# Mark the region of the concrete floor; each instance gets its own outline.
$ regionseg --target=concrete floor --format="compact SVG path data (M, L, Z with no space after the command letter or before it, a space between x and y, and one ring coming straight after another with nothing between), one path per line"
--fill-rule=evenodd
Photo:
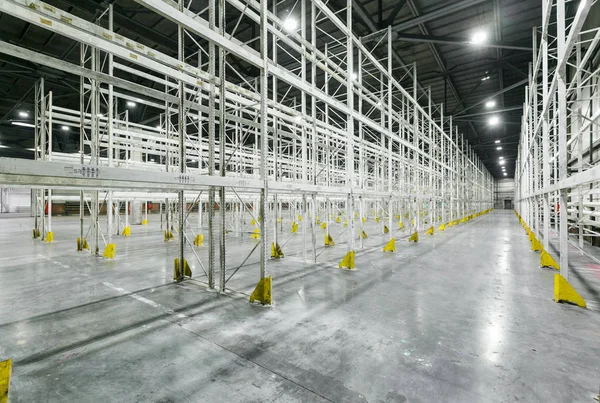
M300 237L292 238L284 248L288 255L282 260L269 262L275 305L267 308L247 303L248 295L259 277L257 265L244 267L230 283L239 292L221 296L207 290L201 279L172 284L172 263L177 247L175 243L165 244L152 216L150 227L132 227L132 238L117 240L117 260L107 261L74 251L78 222L72 218L54 218L55 244L46 244L30 239L31 219L0 219L0 358L14 358L11 402L469 402L589 402L599 393L600 313L552 302L553 271L538 268L539 255L530 250L529 243L512 211L498 211L412 244L400 239L395 255L380 252L381 238L370 236L365 251L357 253L355 272L335 268L346 247L342 244L323 252L316 267L302 263ZM241 261L254 242L250 239L229 238L228 268ZM198 251L205 257L206 247Z

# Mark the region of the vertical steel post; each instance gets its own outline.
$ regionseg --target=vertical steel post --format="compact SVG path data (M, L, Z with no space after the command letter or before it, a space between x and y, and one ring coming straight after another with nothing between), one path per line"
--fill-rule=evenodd
M48 111L47 124L47 128L48 148L46 152L46 160L51 162L52 158L53 136L52 108L53 110L52 99L52 91L50 91L48 97L47 107ZM52 232L52 189L47 189L48 195L48 202L47 227L47 232Z
M216 113L215 109L216 87L215 79L216 75L216 65L217 61L216 48L214 42L209 42L208 72L211 79L209 87L208 108L209 106L208 121L208 176L215 176L215 145ZM216 245L215 238L215 188L210 186L208 198L208 232L209 236L208 265L208 285L209 289L215 289L215 265L216 267L215 254ZM209 18L209 28L214 31L216 27L216 0L209 0L208 12Z
M179 170L182 180L186 170L186 149L185 145L187 117L186 119L185 100L186 100L184 84L183 80L178 80L179 103L178 108L178 125L179 147ZM184 248L186 240L185 235L185 224L184 220L185 208L184 190L178 191L178 220L179 256L178 281L183 280L185 263L184 260ZM184 31L182 26L178 24L178 59L181 63L185 60L184 47ZM180 12L184 12L184 0L179 0L178 7Z
M260 211L260 215L262 218L261 229L262 227L261 240L262 244L260 258L260 279L266 278L266 261L268 254L268 239L269 217L267 216L268 190L267 152L268 142L268 112L267 108L268 98L268 19L267 15L268 9L268 0L260 0L260 52L262 60L262 65L260 69L260 96L261 100L260 107L260 139L261 143L260 156L260 177L263 183L263 189L261 190Z
M226 92L226 84L225 49L219 46L219 75L220 79L219 98L219 139L220 145L219 166L221 177L226 177L226 114L225 112L226 104L225 96ZM224 292L226 287L226 222L227 208L225 188L223 185L219 190L220 196L220 259L220 292ZM225 17L225 0L219 0L219 32L224 37L226 24ZM263 232L266 233L268 227L263 225Z
M546 103L549 102L549 82L548 77L549 73L548 58L548 45L547 29L543 28L541 39L542 75L542 107L544 111L542 118L542 163L543 189L547 190L550 184L550 168L549 155L550 151L549 142L549 108L545 108ZM543 239L543 246L546 251L549 247L550 209L550 194L546 191L543 195L543 229L542 233ZM547 7L549 7L548 0L542 0L542 15L546 15ZM520 179L517 185L521 185Z
M107 152L108 164L109 168L113 166L113 135L114 127L113 129L114 113L114 88L112 84L108 84L108 100L107 121L106 121L108 137L108 147ZM108 244L112 243L113 227L113 191L108 189L108 203L106 211L107 217ZM113 77L114 74L114 58L112 53L108 53L108 74ZM113 4L109 4L109 31L114 31L114 15ZM146 206L146 220L147 218L147 204Z
M578 41L576 45L576 62L577 68L575 69L576 95L576 101L572 107L574 110L571 119L571 131L575 137L577 136L576 142L577 146L577 169L578 173L583 172L583 135L580 131L582 124L582 110L581 106L583 102L582 98L581 55L581 42ZM579 248L583 249L584 245L584 207L583 203L584 199L583 193L584 189L583 185L579 185L577 188L578 213L577 217L578 227L578 242Z
M353 73L354 66L353 49L353 35L347 35L346 40L347 54L346 89L347 105L349 112L347 119L347 141L346 164L346 174L347 176L346 183L350 193L347 200L347 215L349 222L348 227L349 231L348 240L348 251L354 251L354 213L352 205L354 196L353 194L354 182L354 120L353 116L354 112ZM352 19L352 0L346 0L346 21L348 32L353 32ZM362 239L362 235L358 238ZM362 220L362 216L359 218Z
M38 161L40 142L41 129L40 125L42 112L40 110L41 102L41 98L43 98L43 87L44 79L43 77L35 82L35 99L34 122L35 126L34 131L34 159ZM33 199L32 208L34 212L34 230L39 231L40 207L40 191L37 189L32 190Z
M567 95L566 86L567 78L566 66L557 70L558 125L558 148L560 151L558 155L559 177L560 181L568 179L567 130ZM568 259L568 196L567 189L561 189L559 196L560 209L559 218L560 223L559 228L560 254L560 273L567 281L569 276ZM566 27L565 0L557 0L556 6L557 18L557 35L558 57L559 61L566 57L566 42L565 31Z

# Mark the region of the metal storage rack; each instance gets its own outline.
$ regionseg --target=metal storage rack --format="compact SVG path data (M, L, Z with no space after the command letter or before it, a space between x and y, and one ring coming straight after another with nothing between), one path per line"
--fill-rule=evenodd
M0 158L0 183L32 187L37 189L36 228L41 228L42 238L52 232L51 215L43 214L46 203L51 203L53 189L76 189L80 191L81 219L80 237L92 233L95 254L114 241L113 208L107 208L107 227L100 223L98 204L113 205L117 199L163 200L172 212L179 245L177 279L184 279L184 257L194 255L192 239L201 228L188 220L188 203L206 203L207 232L209 255L205 272L209 287L225 292L228 281L240 268L226 268L227 237L242 235L248 215L260 226L260 241L255 248L260 252L259 278L266 279L269 248L281 240L283 228L278 222L286 213L291 221L300 214L304 259L317 263L317 220L329 232L330 225L347 225L345 247L349 253L363 246L360 231L367 216L392 229L399 220L416 232L433 224L454 221L492 208L494 180L440 105L433 104L427 90L419 89L416 66L398 66L391 47L392 29L380 32L379 42L368 46L352 34L352 1L335 13L323 0L299 1L299 28L286 30L283 15L276 2L247 0L211 0L202 11L194 1L136 0L138 4L178 26L178 57L172 57L116 32L110 5L96 21L88 21L37 0L5 0L0 3L0 11L80 43L80 66L1 41L0 52L80 76L80 110L70 110L55 103L41 80L36 88L36 161ZM80 131L80 155L61 155L52 151L52 125L62 125ZM130 122L125 106L128 101L156 110L156 121L140 123ZM256 23L259 50L240 40L237 30L241 18ZM250 77L226 59L231 54L259 70L259 77ZM123 72L153 83L147 86L123 78ZM88 230L83 213L86 204L92 213ZM412 88L406 89L399 82L405 77L412 78ZM237 16L236 23L225 24L225 15ZM194 43L194 53L187 53L183 43Z
M568 248L570 242L584 251L584 239L591 239L599 235L597 219L599 202L600 167L598 163L598 134L600 99L598 90L600 61L598 57L598 45L600 41L600 28L586 20L595 1L584 1L578 2L574 17L568 19L566 8L569 2L562 0L544 0L542 26L534 30L534 58L530 71L523 117L522 131L517 162L515 199L517 211L543 245L544 250L548 250L552 234L557 233L560 253L559 266L561 275L567 280L569 275Z

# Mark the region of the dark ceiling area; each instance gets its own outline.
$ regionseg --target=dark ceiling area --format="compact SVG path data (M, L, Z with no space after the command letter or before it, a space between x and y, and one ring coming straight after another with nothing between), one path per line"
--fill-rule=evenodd
M379 41L380 31L390 26L393 34L394 73L400 79L404 74L402 65L417 65L419 88L422 93L430 90L435 104L444 104L444 116L451 116L493 176L497 178L513 177L520 131L520 124L529 64L532 60L532 29L541 23L541 2L533 0L458 0L446 1L424 0L353 0L353 31L366 43ZM13 124L27 121L34 114L34 84L42 76L46 81L46 90L53 91L53 99L67 107L78 108L80 78L27 61L0 54L0 157L33 158L33 129ZM47 0L50 4L90 21L94 21L111 2L114 7L117 32L170 55L176 55L177 34L175 25L140 6L132 0ZM79 43L6 15L0 14L0 40L40 52L79 65ZM56 146L58 151L73 152L78 149L78 134L56 131ZM156 111L140 108L131 112L137 122L149 121ZM242 19L238 32L247 31L248 38L256 37L256 25ZM228 61L250 76L256 73L254 69L231 57ZM331 0L327 3L332 10L341 9L346 2L342 0ZM481 44L470 43L475 33L487 36ZM297 9L297 1L284 1L279 7ZM194 7L201 11L206 5L206 1L193 1ZM237 24L237 15L227 12L228 23ZM505 161L506 176L501 172L500 157ZM185 43L192 54L194 42L190 41ZM491 117L497 117L497 124L490 124ZM419 102L427 102L422 96Z
M389 1L374 0L355 6L360 23L356 28L357 35L363 36L391 25L395 37L394 48L401 60L408 65L416 61L419 81L422 87L431 89L434 103L444 103L444 116L453 115L453 121L473 147L492 175L498 178L504 178L500 163L500 156L505 162L507 177L513 177L518 144L529 64L533 60L532 40L533 27L541 24L541 2L529 0L485 0L455 1L411 0ZM473 35L481 32L487 35L487 41L478 45L471 43ZM498 116L499 123L492 125L489 119ZM492 107L485 106L490 100L496 104Z

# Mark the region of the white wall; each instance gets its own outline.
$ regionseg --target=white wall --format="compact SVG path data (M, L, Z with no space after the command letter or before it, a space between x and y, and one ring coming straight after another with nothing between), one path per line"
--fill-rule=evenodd
M495 189L495 208L500 209L504 209L504 200L511 200L512 204L514 201L514 192L515 188L514 179L502 179L496 180Z
M29 212L31 208L31 194L29 189L13 188L0 188L0 212L5 213Z

